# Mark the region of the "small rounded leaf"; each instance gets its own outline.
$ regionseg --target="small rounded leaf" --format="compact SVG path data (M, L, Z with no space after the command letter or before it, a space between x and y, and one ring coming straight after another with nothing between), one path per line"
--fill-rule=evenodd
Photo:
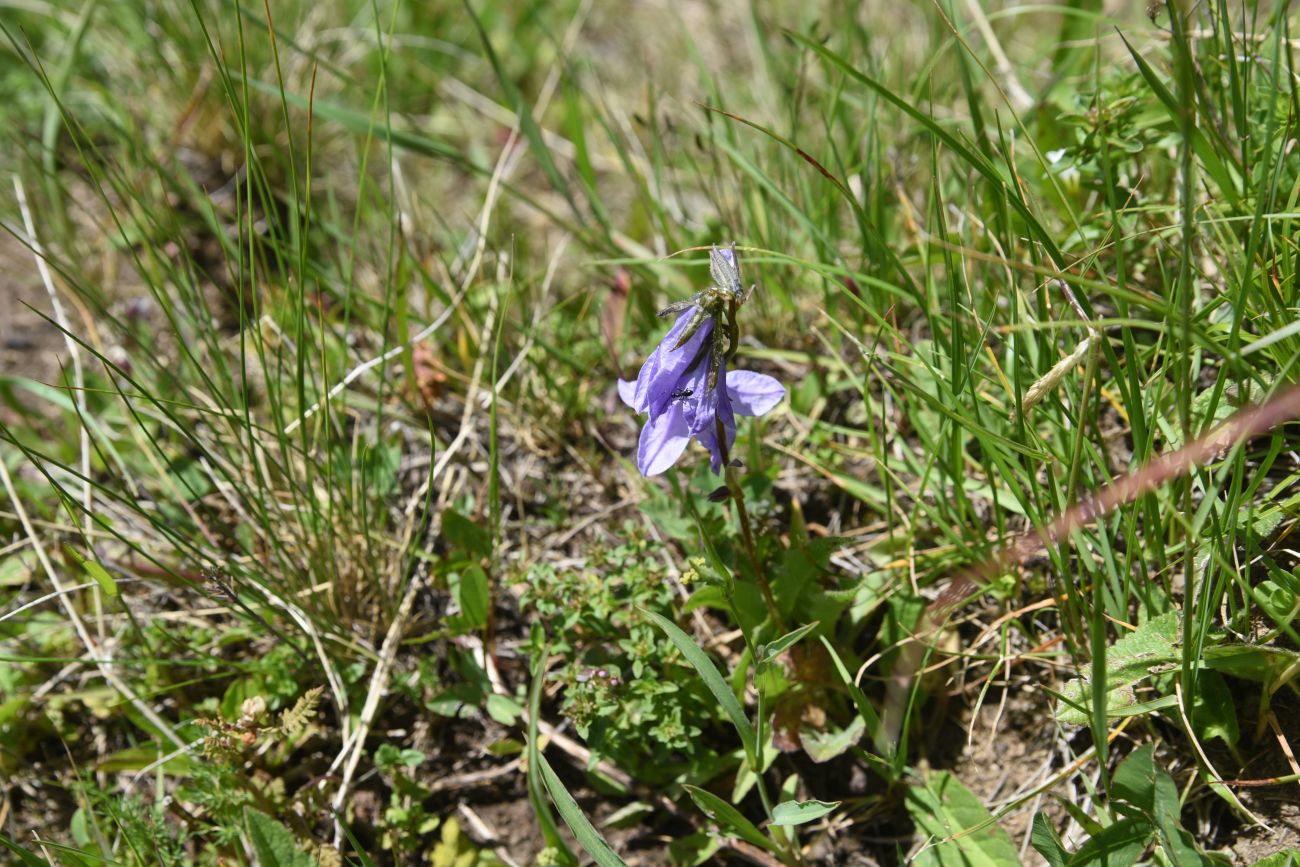
M802 824L824 817L838 807L840 802L827 802L816 800L812 800L800 802L791 800L780 803L773 808L771 825L778 826L790 826Z

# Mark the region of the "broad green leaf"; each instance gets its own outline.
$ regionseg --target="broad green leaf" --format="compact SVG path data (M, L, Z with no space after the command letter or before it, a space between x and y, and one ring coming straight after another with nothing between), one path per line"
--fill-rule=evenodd
M1037 812L1033 820L1031 836L1031 845L1048 863L1050 867L1065 867L1069 854L1059 836L1044 812Z
M1300 867L1300 849L1293 848L1271 854L1260 860L1255 862L1251 867Z
M491 537L487 531L457 511L449 508L443 511L441 518L441 537L450 545L474 557L485 558L491 554Z
M487 697L486 710L492 719L503 725L512 726L523 713L524 709L518 702L508 696L497 693L493 693Z
M1136 749L1124 759L1114 773L1110 790L1110 795L1112 799L1124 802L1137 808L1147 816L1154 819L1157 809L1157 784L1159 775L1163 773L1154 763L1154 751L1152 745L1148 744Z
M266 814L251 808L245 808L244 815L249 840L256 854L261 867L315 867L316 863L312 857L298 850L293 834L288 828Z
M1154 832L1150 823L1144 817L1129 817L1113 824L1087 840L1067 862L1067 867L1130 867L1135 864L1148 845Z
M935 839L912 862L923 867L944 867L960 865L964 867L1002 867L1020 864L1017 849L1007 833L993 818L976 796L972 793L950 772L940 771L927 776L923 784L910 786L905 797L906 807L919 831Z
M751 844L770 851L775 851L775 847L771 840L761 833L756 826L741 814L734 806L708 791L692 785L682 786L701 810L724 830L730 831Z
M455 595L466 627L470 629L482 629L487 623L490 601L490 591L487 576L483 569L475 564L464 570L454 588Z
M1231 691L1222 676L1213 671L1201 671L1196 678L1196 688L1191 710L1191 722L1199 737L1204 740L1218 737L1230 745L1235 745L1239 738L1239 728L1236 708Z
M825 802L817 800L811 800L802 802L790 800L779 803L773 808L771 825L780 826L790 826L802 824L821 818L830 813L838 807L840 802Z
M1225 644L1205 649L1202 658L1203 663L1206 668L1244 679L1266 682L1280 675L1293 666L1300 665L1300 653L1284 648L1234 644Z
M1178 613L1170 612L1145 622L1137 630L1117 641L1107 649L1106 658L1107 715L1117 715L1124 709L1138 703L1132 687L1152 674L1153 667L1173 662L1178 658L1175 649L1179 626ZM1085 726L1089 721L1088 709L1091 705L1091 678L1085 676L1072 679L1062 687L1056 710L1056 716L1061 722Z
M1180 825L1181 803L1177 786L1171 776L1154 761L1154 747L1148 744L1134 751L1117 768L1112 779L1111 798L1139 810L1142 816L1129 817L1149 829L1152 824L1158 829L1161 845L1174 864L1207 867L1222 863L1199 848L1188 831Z
M738 730L747 755L757 756L756 735L738 700L705 652L686 633L665 617L642 608L644 614L663 630L672 642L699 674L710 691Z
M539 750L533 756L537 763L546 787L557 809L581 847L602 867L626 867L625 863L592 825Z

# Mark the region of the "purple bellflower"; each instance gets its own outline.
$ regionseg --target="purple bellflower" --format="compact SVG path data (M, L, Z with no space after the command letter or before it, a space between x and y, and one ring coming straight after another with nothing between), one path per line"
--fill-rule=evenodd
M679 459L693 437L710 451L712 472L719 473L728 457L736 436L735 415L760 416L771 410L783 397L786 389L772 376L744 370L727 370L727 362L735 349L734 307L748 298L742 292L734 247L720 250L715 246L711 252L712 276L717 284L689 299L666 308L660 315L679 314L677 321L643 365L635 382L619 380L618 391L624 402L637 412L650 415L640 435L637 458L638 470L647 477L662 473ZM725 445L718 442L719 427L726 438ZM725 314L726 326L718 320Z

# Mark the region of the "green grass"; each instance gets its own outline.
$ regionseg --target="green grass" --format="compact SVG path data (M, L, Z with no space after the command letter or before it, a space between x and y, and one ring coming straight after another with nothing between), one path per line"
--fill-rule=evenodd
M1056 517L1287 388L1300 377L1296 15L1286 4L1209 2L1110 17L1099 0L1025 6L970 0L923 4L391 3L94 2L1 3L4 268L50 318L51 342L0 366L0 449L7 503L0 512L0 771L14 783L0 806L0 841L26 863L462 863L640 856L694 862L721 856L829 863L859 845L881 863L1212 863L1218 851L1249 864L1295 778L1298 566L1291 539L1300 505L1295 424L1257 431L1060 534ZM756 293L741 312L737 365L777 375L789 393L767 418L740 421L739 467L717 478L698 446L661 479L635 471L637 421L614 394L665 332L656 310L704 288L707 244L734 240ZM1026 761L1000 789L963 727ZM1041 553L1024 539L1038 530L1057 536ZM960 606L931 605L954 585Z

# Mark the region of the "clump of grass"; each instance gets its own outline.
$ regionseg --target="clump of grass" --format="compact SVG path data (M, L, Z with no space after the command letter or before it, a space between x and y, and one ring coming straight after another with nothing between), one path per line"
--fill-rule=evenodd
M449 794L512 780L497 802L529 801L539 829L512 857L572 858L551 806L601 864L618 858L586 814L672 839L671 858L700 861L724 846L761 863L830 859L853 834L903 841L876 856L1013 862L1032 845L1054 864L1080 849L1201 864L1268 808L1234 780L1287 781L1295 645L1294 432L1297 340L1294 12L1214 3L1110 19L1094 3L1045 8L966 2L901 9L566 5L101 3L26 8L4 26L10 63L0 77L18 184L2 211L17 254L38 265L67 349L48 373L0 370L4 583L4 770L57 795L14 800L0 842L36 853L46 841L119 860L234 858L269 844L368 864L367 842L388 840L388 857L476 858L506 838L475 812L466 843ZM663 329L654 314L707 279L695 247L734 240L756 290L736 359L790 384L782 411L741 431L723 494L694 451L661 483L634 474L635 425L613 394ZM1051 745L1013 797L981 802L979 771L944 753L945 723L975 726L983 707L1029 709L995 737ZM263 730L261 711L291 714L303 695L318 696L311 726ZM578 679L618 661L615 686Z

